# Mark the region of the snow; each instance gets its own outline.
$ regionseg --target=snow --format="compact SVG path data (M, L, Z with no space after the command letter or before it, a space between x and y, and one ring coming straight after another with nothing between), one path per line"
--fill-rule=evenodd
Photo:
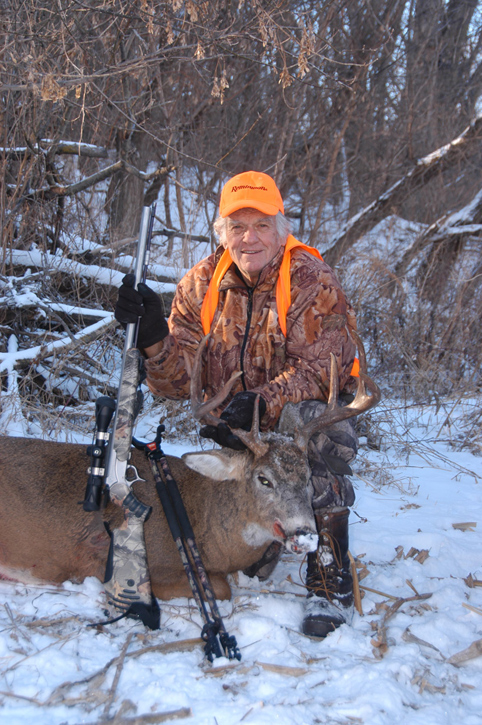
M55 255L33 249L29 251L21 250L10 250L7 255L8 263L43 268L47 274L49 269L60 271L82 278L93 279L98 283L115 286L120 286L125 273L115 270L95 265L86 265L72 260L59 254ZM152 281L149 285L159 293L175 292L176 285L172 283L165 283ZM125 257L129 262L133 258Z
M235 636L242 654L242 662L218 660L210 666L199 645L184 641L199 638L201 621L193 600L179 599L161 603L163 628L155 633L130 620L103 627L87 627L104 619L102 584L94 579L52 587L0 581L0 721L13 725L53 725L103 722L121 712L115 723L146 715L190 709L192 714L185 720L199 725L266 724L272 725L345 724L471 725L482 722L482 655L456 665L448 660L482 638L482 557L482 459L461 446L460 421L481 404L473 399L460 408L451 400L439 408L395 406L396 400L382 403L378 415L383 442L379 451L369 450L363 438L354 476L357 498L350 519L350 550L358 560L364 616L356 612L351 626L345 625L320 642L300 634L305 599L299 576L302 557L287 553L266 583L238 574L232 578L233 600L218 603L229 633ZM178 456L190 448L175 440L164 448Z
M12 352L0 353L0 372L6 370L11 370L16 362L20 360L26 361L36 359L41 353L45 356L54 351L58 351L71 345L77 340L81 341L90 335L97 333L110 326L114 319L114 313L109 313L99 321L84 328L81 332L73 334L71 338L67 337L44 344L33 347L26 350L18 351L17 346Z

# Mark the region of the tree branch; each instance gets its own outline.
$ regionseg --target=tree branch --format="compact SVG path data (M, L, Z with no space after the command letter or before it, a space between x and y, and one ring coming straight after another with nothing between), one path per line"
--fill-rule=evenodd
M324 260L333 267L337 265L343 255L355 244L358 239L372 229L398 206L412 193L424 185L437 174L453 166L468 149L471 145L481 140L482 134L482 115L478 115L474 120L464 131L461 135L449 143L417 161L414 167L403 177L371 204L348 221L342 230L336 237L331 247L323 253Z
M112 313L112 315L101 320L87 327L80 332L73 335L25 350L13 352L0 353L0 372L8 371L17 368L23 367L26 362L39 361L51 356L55 352L62 352L86 345L90 342L105 334L108 329L117 325Z
M413 259L430 244L442 243L448 239L455 236L459 238L480 235L482 231L482 226L479 222L482 218L482 191L481 189L468 205L461 210L444 216L432 224L419 236L405 253L395 269L395 274L397 278L404 275Z
M38 142L38 148L29 146L21 147L0 147L0 155L4 154L7 159L12 160L19 160L29 156L47 152L58 155L65 154L93 158L108 158L108 151L106 148L80 142L70 141L62 141L55 142L47 139L43 139Z
M44 274L61 272L68 275L94 280L96 284L119 287L122 282L125 272L94 265L86 265L68 258L54 255L36 250L9 250L5 256L4 265L19 265L27 267L35 267L43 270ZM160 294L169 293L175 293L176 285L172 283L164 283L149 279L148 285ZM133 258L126 256L124 269L132 270L134 262ZM151 264L149 269L154 270L159 266L159 272L165 268L163 266ZM122 266L118 258L117 263Z
M61 196L72 196L110 177L115 173L122 170L139 178L145 182L149 182L157 178L167 175L174 167L160 167L155 171L148 174L139 170L133 166L127 163L124 159L120 160L109 166L76 183L66 186L54 185L33 191L23 196L19 201L46 199L52 199Z

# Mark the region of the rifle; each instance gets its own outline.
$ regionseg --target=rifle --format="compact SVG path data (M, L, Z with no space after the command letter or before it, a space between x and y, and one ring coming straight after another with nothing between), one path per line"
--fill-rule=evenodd
M128 481L126 476L132 441L134 422L142 404L142 393L138 388L142 376L143 361L140 351L136 346L139 322L127 324L123 354L121 365L117 402L112 433L110 441L108 461L105 477L105 483L109 490L112 500L121 505L125 498L129 494L130 486L137 478ZM155 203L151 207L143 207L136 261L134 271L134 288L137 289L138 283L146 281L148 259L155 211Z
M99 398L96 404L96 443L87 450L92 459L84 503L84 511L99 510L103 483L113 502L123 508L125 521L122 527L110 532L111 540L104 582L108 600L109 614L139 618L152 629L159 628L160 613L156 599L152 596L146 558L143 526L153 509L139 501L131 490L131 486L139 477L135 467L129 464L131 446L135 420L142 404L142 393L139 388L143 372L143 360L140 352L136 347L139 322L127 324L116 404L108 397ZM155 212L155 204L143 208L136 261L134 272L136 289L139 282L146 280L148 255ZM111 435L107 432L114 414L114 421ZM134 478L126 478L129 469L134 472ZM102 466L107 452L107 467Z

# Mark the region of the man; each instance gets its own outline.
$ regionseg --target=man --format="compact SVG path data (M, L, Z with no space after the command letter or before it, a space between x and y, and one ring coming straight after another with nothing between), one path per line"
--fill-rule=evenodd
M230 428L250 429L256 397L260 394L260 429L274 430L285 402L297 403L304 423L321 413L329 394L330 352L336 357L342 394L354 383L351 374L356 350L349 331L355 328L354 314L332 270L324 263L316 250L300 243L291 235L281 195L271 176L250 170L228 180L221 193L219 216L214 225L221 247L200 262L179 282L168 323L164 319L160 297L142 283L134 291L131 276L124 279L116 309L116 318L123 323L135 321L141 316L138 344L146 356L147 383L152 392L173 399L189 398L192 361L201 338L210 331L203 373L203 388L210 399L236 371L243 372L220 416L225 424L203 427L199 433L223 446L239 449L245 448ZM353 588L348 555L348 507L354 503L353 489L345 474L351 473L348 463L356 456L356 439L351 422L345 420L326 432L328 436L314 435L309 450L313 489L313 506L319 534L319 551L309 555L307 576L308 602L302 630L307 634L321 638L338 626L350 620L353 612ZM250 574L269 575L280 553L273 545L260 563Z

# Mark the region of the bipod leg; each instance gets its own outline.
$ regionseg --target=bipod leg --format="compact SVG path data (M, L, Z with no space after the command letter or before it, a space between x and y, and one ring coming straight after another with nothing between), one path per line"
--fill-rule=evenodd
M196 543L194 533L177 484L170 471L167 460L160 447L161 434L164 430L164 426L159 426L155 443L145 446L150 452L146 452L150 461L158 492L174 539L177 546L177 535L181 539L184 554L180 551L182 562L187 561L188 566L184 567L197 602L195 591L200 592L200 587L210 609L214 622L210 621L208 617L203 630L203 637L208 643L218 635L224 655L230 659L242 659L240 654L235 637L228 634L219 611L213 589ZM196 580L191 563L187 554L187 547L194 563L197 576ZM202 595L200 609L202 615L205 607ZM160 464L165 481L160 474L159 465ZM192 585L191 581L195 581L196 589ZM168 501L166 509L164 500Z
M204 649L207 658L211 663L215 657L222 657L223 653L217 637L219 629L216 622L210 618L197 580L186 549L182 536L180 527L171 501L166 486L159 473L154 453L148 453L149 459L157 490L172 536L177 548L195 600L204 623L202 631L202 638L206 643Z
M211 612L219 631L219 638L226 657L241 660L241 655L238 649L235 637L228 634L219 611L213 589L196 543L193 530L191 525L180 493L177 484L170 471L167 460L162 453L157 463L161 465L169 495L173 503L176 515L180 523L184 538L191 554L202 589L210 608Z

